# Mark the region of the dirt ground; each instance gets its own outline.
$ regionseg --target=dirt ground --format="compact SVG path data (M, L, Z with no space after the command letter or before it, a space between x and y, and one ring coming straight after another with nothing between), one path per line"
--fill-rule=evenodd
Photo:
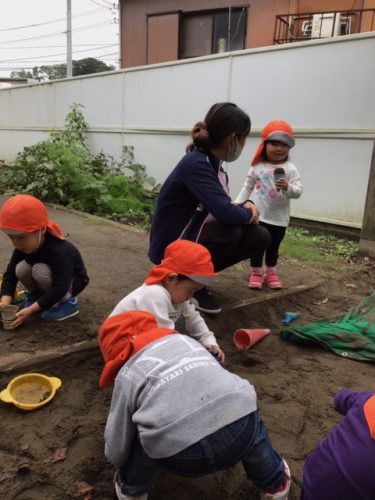
M206 318L227 355L227 368L252 382L257 390L259 407L274 445L288 461L293 477L290 500L299 499L304 458L339 420L332 407L332 396L342 387L364 390L373 387L374 368L372 364L345 359L319 347L301 347L285 342L278 336L285 311L297 311L301 313L299 324L342 313L374 291L375 268L362 260L351 264L335 262L329 267L309 266L284 257L279 263L286 293L298 285L307 285L322 279L320 285L311 290L289 295L274 291L270 300L233 308L240 301L268 297L269 291L250 291L246 285L246 265L242 264L224 272L214 288L226 309L221 315ZM53 401L37 411L24 412L11 405L0 403L0 498L6 500L50 500L61 499L110 500L114 498L112 480L114 471L103 455L103 432L112 391L97 388L102 362L98 350L92 350L39 369L33 368L26 371L38 371L61 378L63 383ZM20 353L30 353L95 338L99 326L118 300L141 283L149 266L146 255L148 238L146 233L129 229L100 219L71 213L60 209L50 209L50 217L60 224L64 232L81 250L91 278L90 284L80 297L81 314L62 323L47 323L37 317L14 332L1 330L1 359ZM202 478L188 479L160 473L149 496L150 500L215 500L219 499L254 500L260 497L258 492L245 478L240 465L230 470ZM269 327L273 333L248 351L238 351L232 341L232 333L237 327ZM11 243L1 234L0 267L4 269L11 251ZM0 372L0 389L4 388L15 373Z

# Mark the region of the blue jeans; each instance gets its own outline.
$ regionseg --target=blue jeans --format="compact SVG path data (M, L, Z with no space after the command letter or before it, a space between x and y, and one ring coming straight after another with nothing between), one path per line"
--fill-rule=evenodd
M184 476L202 476L219 470L229 468L241 460L247 476L260 490L271 490L284 484L285 474L284 464L280 455L273 449L259 412L256 411L226 426L173 456L161 459L153 459L148 456L142 447L139 438L135 440L130 454L125 464L121 467L119 476L122 487L122 492L130 496L138 496L146 493L151 489L153 477L160 468L176 474Z

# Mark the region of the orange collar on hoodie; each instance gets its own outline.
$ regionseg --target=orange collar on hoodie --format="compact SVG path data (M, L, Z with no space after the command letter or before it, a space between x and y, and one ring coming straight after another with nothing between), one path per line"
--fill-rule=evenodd
M105 363L99 382L100 387L108 387L112 386L117 375L122 366L135 354L151 343L165 336L175 333L175 330L164 328L159 328L155 319L151 313L144 311L129 311L106 318L99 331L99 344Z
M375 394L368 399L364 405L364 413L367 424L369 428L370 434L372 439L375 440Z

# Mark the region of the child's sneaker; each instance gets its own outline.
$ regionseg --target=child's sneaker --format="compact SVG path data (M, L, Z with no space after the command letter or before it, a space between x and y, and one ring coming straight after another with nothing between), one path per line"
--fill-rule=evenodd
M28 307L30 306L34 303L42 296L42 292L36 291L26 291L25 294L24 307Z
M119 472L118 470L115 474L114 479L114 485L116 494L118 499L121 500L147 500L148 496L147 493L140 496L130 496L123 493L122 494L122 490L119 476Z
M269 288L274 289L281 289L282 285L278 277L276 267L268 267L264 276L264 283L266 283Z
M283 485L277 489L272 491L266 492L262 491L261 493L260 500L288 500L288 496L290 488L291 482L291 476L289 467L285 460L283 460L285 468L285 480Z
M77 299L74 297L72 297L65 302L60 303L56 306L54 306L44 311L41 315L43 319L55 321L62 321L70 317L76 316L79 312L79 307Z
M248 287L252 289L261 289L263 284L263 270L261 267L257 268L256 267L252 267L250 273L248 284Z

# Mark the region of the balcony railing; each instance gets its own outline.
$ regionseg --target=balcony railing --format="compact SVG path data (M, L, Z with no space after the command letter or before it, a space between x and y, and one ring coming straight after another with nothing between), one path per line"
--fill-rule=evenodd
M274 34L274 44L282 44L338 36L373 31L375 30L375 9L352 9L354 10L288 14L276 16Z

